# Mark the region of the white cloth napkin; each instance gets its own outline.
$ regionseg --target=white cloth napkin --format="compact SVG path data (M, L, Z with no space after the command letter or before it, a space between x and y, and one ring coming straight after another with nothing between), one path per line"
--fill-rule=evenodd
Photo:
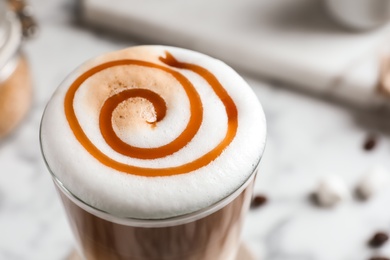
M159 44L166 44L180 46L204 52L225 61L236 68L272 79L277 80L324 95L336 96L348 102L369 108L387 105L390 101L377 91L379 77L381 53L390 41L390 24L374 31L359 33L347 31L335 24L326 14L321 2L312 0L170 0L161 1L157 0L83 0L85 20L93 24L147 39Z

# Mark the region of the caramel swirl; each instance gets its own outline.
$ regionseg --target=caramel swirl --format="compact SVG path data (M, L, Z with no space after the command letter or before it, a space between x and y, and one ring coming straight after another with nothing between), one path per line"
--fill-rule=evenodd
M73 82L66 94L64 104L66 118L73 133L80 144L96 159L103 164L109 167L125 173L147 177L168 176L187 173L198 169L207 165L216 159L232 141L236 134L238 126L237 115L237 109L233 101L216 77L206 69L200 66L193 64L179 62L168 52L166 52L166 57L158 57L166 66L144 61L131 59L120 60L108 62L97 66L85 72ZM108 68L128 65L140 66L158 69L170 74L181 84L189 100L190 106L190 118L184 130L178 137L168 144L153 148L142 148L133 146L122 141L117 135L114 130L112 120L114 110L123 102L132 98L142 98L148 101L153 105L156 116L154 122L147 122L156 126L165 116L168 109L164 100L161 96L149 89L138 88L126 89L109 97L104 103L101 109L99 117L99 127L102 135L107 144L115 151L126 156L139 159L155 159L165 157L177 152L184 147L191 141L198 131L203 121L203 107L200 97L192 83L177 70L189 70L197 74L206 80L223 104L228 118L228 126L225 136L219 144L207 153L191 162L172 167L160 168L149 168L125 164L117 161L109 157L97 148L86 135L79 123L74 110L74 101L75 95L80 86L89 78L98 73Z

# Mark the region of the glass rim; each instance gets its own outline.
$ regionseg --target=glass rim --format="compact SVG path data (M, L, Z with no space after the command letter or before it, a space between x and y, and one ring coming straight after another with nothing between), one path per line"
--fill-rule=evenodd
M3 28L3 35L0 34L0 69L7 65L8 62L16 56L18 51L20 48L22 40L22 27L19 20L14 12L10 10L7 6L5 6L4 15L0 21L0 33Z

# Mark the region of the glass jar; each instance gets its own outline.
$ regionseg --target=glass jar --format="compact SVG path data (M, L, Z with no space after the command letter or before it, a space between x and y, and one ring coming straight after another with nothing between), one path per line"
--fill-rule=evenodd
M25 57L22 52L21 45L27 28L26 23L27 20L22 18L27 16L23 14L25 6L20 0L17 6L11 1L0 0L0 139L11 132L21 121L27 113L31 104L32 90L32 82L28 65Z

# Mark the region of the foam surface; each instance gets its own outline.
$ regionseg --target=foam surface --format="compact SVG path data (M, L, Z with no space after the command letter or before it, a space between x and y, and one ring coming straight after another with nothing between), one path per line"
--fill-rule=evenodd
M240 76L224 63L202 54L187 50L163 46L140 46L106 54L87 62L74 71L59 87L48 104L42 121L41 136L43 153L51 170L64 185L74 194L88 204L116 215L146 219L160 219L190 213L209 206L217 202L233 192L247 180L260 159L265 145L266 127L265 118L261 107L255 95L247 84ZM118 104L113 111L111 121L113 130L121 141L134 147L147 148L157 148L171 143L185 130L192 114L190 107L190 97L176 78L161 69L136 65L124 65L108 67L92 75L82 82L76 91L71 105L78 123L85 135L98 150L112 160L124 165L157 169L174 167L193 162L218 146L225 136L230 122L223 102L204 78L192 70L168 66L158 58L166 56L166 50L179 62L198 65L211 72L225 89L237 108L237 130L234 138L217 158L206 165L191 171L168 176L148 177L141 174L124 172L99 161L77 138L65 112L64 102L70 87L80 76L95 67L108 62L127 59L147 61L180 73L194 86L203 106L203 115L201 125L194 136L184 147L169 155L151 159L136 158L122 154L107 143L99 126L99 122L103 105L107 99L117 94L130 89L147 89L152 91L165 101L166 113L161 121L157 121L158 111L148 99L138 97L130 98Z

